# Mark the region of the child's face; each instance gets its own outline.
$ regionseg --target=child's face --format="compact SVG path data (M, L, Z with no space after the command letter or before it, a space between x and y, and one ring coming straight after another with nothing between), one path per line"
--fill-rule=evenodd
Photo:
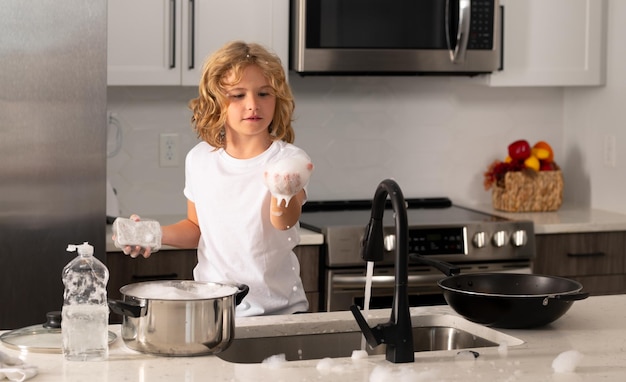
M254 136L266 138L270 134L268 129L273 118L276 100L273 90L270 86L261 69L255 65L250 65L244 71L240 82L226 89L228 98L226 127L230 136L235 139L240 138L249 138Z

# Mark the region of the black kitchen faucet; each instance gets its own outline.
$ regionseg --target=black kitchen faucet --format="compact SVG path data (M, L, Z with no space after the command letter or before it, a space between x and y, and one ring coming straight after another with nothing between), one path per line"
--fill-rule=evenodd
M350 308L365 338L370 346L374 347L384 343L386 347L386 360L395 363L403 363L414 362L414 352L412 328L408 297L408 227L407 212L404 198L399 185L393 180L387 179L378 184L372 204L371 216L363 239L361 257L366 261L379 261L383 259L384 246L382 217L384 213L387 196L390 197L395 217L396 244L395 253L395 282L393 303L390 320L386 323L370 327L357 306L353 304Z

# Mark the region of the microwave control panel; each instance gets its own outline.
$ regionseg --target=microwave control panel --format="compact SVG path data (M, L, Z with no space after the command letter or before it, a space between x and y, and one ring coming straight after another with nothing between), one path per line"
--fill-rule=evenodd
M494 0L479 0L471 2L470 19L470 30L468 44L468 49L481 50L491 50L493 47L494 20L495 20L494 14L496 11L494 3Z

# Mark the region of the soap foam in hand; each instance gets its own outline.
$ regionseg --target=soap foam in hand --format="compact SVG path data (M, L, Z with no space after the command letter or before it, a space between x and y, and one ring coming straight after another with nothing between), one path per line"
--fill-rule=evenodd
M313 165L307 157L302 155L298 155L292 157L286 158L271 164L267 168L264 174L265 182L271 194L276 198L279 206L284 199L287 206L292 197L303 189L308 183L311 174L313 170Z

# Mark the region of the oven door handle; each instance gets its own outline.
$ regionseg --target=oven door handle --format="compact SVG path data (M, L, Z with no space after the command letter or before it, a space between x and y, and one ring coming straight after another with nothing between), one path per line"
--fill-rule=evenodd
M366 276L360 275L333 275L331 281L333 286L342 287L350 287L363 288L366 282ZM442 276L437 274L423 275L417 275L413 274L408 276L408 285L415 285L417 284L422 285L426 284L431 285L443 278ZM372 287L393 287L395 284L395 277L392 275L374 275L372 278Z
M443 273L448 276L459 274L461 270L458 266L439 260L432 259L425 256L419 255L414 253L410 253L409 258L412 262L435 267L437 269Z
M350 274L335 274L331 276L330 281L333 287L338 287L346 289L351 288L356 288L363 289L366 283L366 275ZM426 285L431 286L446 277L437 273L431 274L408 274L408 286L422 286ZM374 275L372 278L372 287L394 287L395 283L395 279L394 275ZM517 267L508 269L492 270L488 271L491 273L532 273L531 268L527 266L525 267ZM472 273L476 272L468 272Z

